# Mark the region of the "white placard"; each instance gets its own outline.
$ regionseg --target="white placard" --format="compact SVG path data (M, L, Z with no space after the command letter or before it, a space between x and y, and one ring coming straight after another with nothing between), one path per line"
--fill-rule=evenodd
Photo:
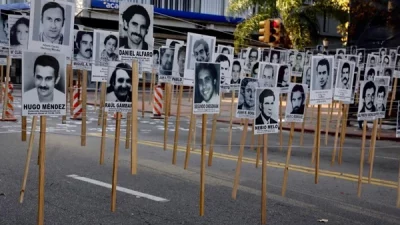
M91 31L86 31L74 30L75 34L75 45L73 59L73 69L91 71L92 67L93 59L93 32Z
M131 65L123 62L111 61L109 63L108 78L108 82L106 95L105 108L105 112L112 112L110 113L119 112L127 112L131 111L132 103L132 69Z
M23 51L28 49L29 29L29 17L20 15L9 15L8 18L9 33L10 37L9 39L10 43L10 57L13 58L20 58L22 57L22 53Z
M118 61L118 43L119 39L118 36L119 32L114 32L98 30L94 30L94 41L93 56L93 60L91 78L92 82L107 82L108 74L108 62L113 61Z
M293 62L291 65L291 76L297 77L301 77L304 67L304 62L305 54L301 52L295 52Z
M355 67L355 62L344 60L340 60L338 64L338 71L337 75L335 88L334 93L334 100L339 101L351 101L352 95L353 83L354 79L353 79Z
M164 83L171 83L172 79L172 73L174 58L174 51L176 51L172 48L162 47L159 49L160 53L160 62L158 74L159 80L159 82Z
M2 10L0 10L0 49L1 47L8 48L9 46L9 35L8 20L8 16L6 12Z
M233 55L228 55L221 53L217 53L215 54L214 55L214 62L220 64L220 84L221 92L229 92L230 90L230 83L232 76L231 74L232 70Z
M170 39L166 39L166 43L165 47L171 48L175 48L177 44L178 45L184 45L185 43L184 41L180 40Z
M290 83L286 106L285 115L285 122L303 122L304 116L304 112L306 108L305 104L306 104L307 99L306 98L307 85L306 84L302 84Z
M234 59L232 65L232 77L230 83L230 89L233 90L239 90L240 88L240 83L241 81L244 77L243 66L244 68L244 60L240 59Z
M62 0L36 0L31 2L31 8L30 15L31 25L29 31L29 49L38 51L60 53L68 56L74 45L73 32L74 28L75 8L75 3Z
M246 77L242 79L240 84L240 88L236 113L236 117L239 118L254 119L255 117L256 92L256 90L258 87L258 82L256 78L252 78Z
M218 63L196 62L195 67L195 76L193 96L193 114L214 114L219 113L220 109L220 64Z
M22 60L22 116L53 116L66 115L66 59L65 55L56 53L47 53L25 50L27 51L23 51Z
M279 102L280 88L258 88L256 92L257 99L256 104L257 115L254 121L254 134L256 135L263 134L278 133L279 129Z
M280 66L279 64L271 63L260 63L260 67L258 75L259 88L268 88L277 87L278 77L278 73Z
M333 60L334 60L333 56L313 56L311 64L311 73L310 96L310 105L327 104L331 104L333 95L333 72L334 74L333 65Z
M7 48L0 47L0 65L3 66L7 65L7 57L9 53L9 49Z
M186 45L177 44L175 45L174 54L174 59L172 73L172 83L175 85L184 85L184 81L185 77L184 78L185 68L186 46Z
M358 114L357 116L358 120L373 120L375 119L377 115L375 103L375 100L377 92L377 85L372 81L362 81L360 84L360 97L358 109Z
M154 10L153 5L147 5L134 3L125 1L121 1L119 5L119 53L120 61L130 64L132 60L141 60L143 71L151 72L153 61L152 57L153 53L153 38Z
M221 45L217 45L217 53L223 53L221 54L232 55L233 57L234 53L234 48L231 46Z
M290 65L288 64L283 64L279 65L277 77L277 85L276 87L280 88L281 91L279 92L283 93L287 93L289 88L290 78Z

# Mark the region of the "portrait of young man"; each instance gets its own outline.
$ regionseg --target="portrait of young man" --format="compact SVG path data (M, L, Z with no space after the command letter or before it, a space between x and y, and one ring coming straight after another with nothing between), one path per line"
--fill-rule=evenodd
M120 14L122 17L120 20L120 42L119 49L145 50L150 50L153 48L148 46L153 37L153 14L151 5L146 5L134 4L127 2L120 2Z
M376 56L369 54L368 57L369 61L368 59L367 66L371 67L375 67L377 65Z
M107 88L106 101L109 102L131 102L132 90L132 69L130 65L126 63L112 62L110 65L109 75L109 84Z
M77 31L76 35L75 44L74 57L74 61L83 62L88 62L92 61L93 45L93 32L83 31Z
M263 49L262 50L262 61L265 62L269 62L270 50L270 48L265 48Z
M244 77L242 80L240 86L240 90L241 96L240 94L239 98L242 97L243 101L242 100L243 104L239 105L238 103L238 110L243 110L254 111L255 107L256 91L258 84L257 79Z
M257 48L249 48L247 57L246 62L246 67L250 69L252 65L258 61L259 59L259 52Z
M339 74L338 79L336 83L336 87L340 89L343 89L350 90L351 86L352 74L351 74L352 72L350 63L346 61L340 61L339 64Z
M41 15L41 21L40 28L41 32L39 34L39 41L42 42L62 45L64 41L64 36L63 32L65 21L65 7L56 2L51 1L46 3L42 6Z
M277 64L263 63L262 62L261 67L263 69L259 70L259 74L258 76L260 87L267 88L276 87L277 80L276 82L277 74L276 76L279 65Z
M118 55L116 52L116 51L118 47L118 39L115 35L111 34L108 34L104 39L102 49L103 49L100 54L100 61L103 62L117 61L118 59Z
M362 106L358 113L361 113L376 112L375 102L376 87L373 81L365 81L364 85L361 91L361 100L359 104L362 104Z
M384 57L383 55L383 61L382 59L381 67L389 67L391 63L391 59L389 55L385 55Z
M303 63L304 65L303 57L302 53L297 53L296 56L294 64L292 67L292 72L296 73L301 74L303 70Z
M357 49L358 63L359 66L363 66L361 65L365 63L365 49Z
M258 97L258 104L260 113L259 114L255 120L255 124L258 125L277 124L277 120L276 120L272 117L274 114L277 103L277 98L278 100L279 96L275 96L275 93L270 89L265 89L263 90L262 90Z
M234 60L232 66L232 78L230 82L231 85L236 85L240 84L241 80L242 66L241 62L238 60Z
M186 45L179 45L178 49L176 53L177 53L177 57L178 73L181 78L185 77L184 76L185 67L184 67L186 59Z
M376 74L375 68L366 68L365 80L369 81L373 81Z
M280 62L280 58L281 52L277 50L271 50L270 57L270 62L273 63L278 63Z
M159 57L160 59L159 54L159 50L153 50L153 66L155 66L159 65Z
M233 57L228 57L231 55L226 55L221 53L216 57L215 62L220 64L220 81L221 85L229 85L229 84L231 77L231 72L232 68L231 66L231 62L233 59Z
M173 62L174 56L174 49L170 48L160 48L160 59L159 74L162 75L172 75Z
M385 112L386 108L386 103L387 97L386 99L387 91L385 86L378 86L376 95L375 106L376 112Z
M194 103L209 104L220 104L220 91L219 84L220 80L219 75L220 65L215 63L196 63L195 72L195 88L194 92L195 96L194 99Z
M229 55L233 54L233 48L229 46L219 45L218 46L218 51L216 52L221 53L227 55Z
M24 59L23 64L24 62L24 89L28 88L28 82L34 79L34 88L25 91L23 95L24 100L24 104L53 103L60 104L60 102L65 102L65 86L63 90L58 90L57 87L60 83L65 85L64 77L63 70L65 66L61 64L57 58L49 54L34 55L30 52L25 52ZM33 62L33 68L31 66L27 66Z
M332 68L329 61L325 58L320 58L322 59L316 59L316 63L312 64L316 67L313 68L315 75L312 75L313 79L313 90L327 90L331 89L331 84L330 80L332 79L331 68Z
M302 82L303 84L307 84L308 88L310 88L311 76L311 67L309 66L305 66L303 71Z
M305 102L305 91L302 84L295 84L294 85L291 91L290 92L290 97L291 109L290 114L298 114L302 115L304 114Z

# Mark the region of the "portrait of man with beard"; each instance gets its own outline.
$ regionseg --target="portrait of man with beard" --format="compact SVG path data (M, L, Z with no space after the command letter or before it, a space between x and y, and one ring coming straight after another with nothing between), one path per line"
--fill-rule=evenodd
M109 79L109 85L107 88L107 92L106 101L109 102L133 102L131 101L132 75L132 69L130 65L126 63L120 63L114 62L117 63L113 70L111 70L112 66L109 71L113 71L110 76ZM110 66L115 65L113 61Z
M362 95L361 94L362 99L363 100L359 102L360 106L358 107L360 108L359 113L365 113L376 112L376 108L374 103L376 91L376 87L373 81L366 81L363 86L361 91Z
M351 87L349 82L351 79L351 68L349 63L348 62L344 62L341 67L339 71L340 71L340 76L338 76L337 87L338 88L343 89L347 89L348 91Z
M146 8L138 4L128 6L122 14L122 23L123 31L126 32L126 35L122 35L120 32L120 44L119 48L126 49L145 50L149 50L149 46L146 40L146 34L147 36L151 27L152 30L151 23L151 18Z
M160 48L160 60L159 75L172 75L172 71L174 55L174 49L170 48Z
M304 114L305 100L305 92L303 86L299 84L295 84L290 94L290 98L292 109L293 110L289 113L292 114L298 114L302 115Z

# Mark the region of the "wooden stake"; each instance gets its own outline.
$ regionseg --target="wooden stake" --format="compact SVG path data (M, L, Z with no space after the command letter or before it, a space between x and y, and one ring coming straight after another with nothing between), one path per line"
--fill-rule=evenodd
M72 64L68 64L67 67L67 72L69 75L69 91L70 93L69 92L70 109L70 115L73 116L73 73Z
M143 71L142 76L142 118L144 118L145 110L145 94L146 96L145 87L145 74Z
M268 141L268 135L266 134L263 135L263 139L264 145L263 144L262 171L262 190L261 199L262 197L261 204L261 222L262 224L266 224L267 218L266 211L267 213L267 163L268 155L267 151Z
M254 146L255 142L254 144L255 140L254 129L254 124L252 124L251 138L250 149L250 150L254 150Z
M9 56L7 56L6 77L5 80L5 86L3 98L3 105L2 118L5 119L6 117L6 113L8 106L7 108L8 102L8 87L10 79L10 75L11 57Z
M46 139L46 117L44 116L40 116L40 136L42 137L40 140L40 145L39 156L40 160L39 167L38 198L38 211L37 224L39 225L43 225L44 223L44 206L45 200L44 202L45 181L45 163L46 145L45 147Z
M315 127L314 134L314 138L312 150L311 164L314 164L315 162L315 158L317 143L317 136L318 124L316 124Z
M27 118L26 116L22 116L21 129L21 141L25 142L27 137Z
M100 100L100 104L98 118L98 126L101 125L102 120L104 111L105 100L106 92L106 84L107 83L103 82L101 84Z
M318 105L317 125L317 134L316 149L315 172L315 184L318 184L319 174L320 155L320 142L321 124L321 105Z
M194 129L195 129L196 124L195 123L195 115L193 113L193 109L192 107L191 118L190 116L189 132L187 142L185 158L184 167L185 171L187 169L190 155L191 143L192 138Z
M188 97L189 95L188 100L188 102L191 102L192 97L192 93L193 87L189 87L189 92Z
M137 107L138 103L138 89L139 81L138 70L139 72L138 65L138 60L137 62L136 60L132 62L132 69L133 67L132 74L132 98L131 127L131 174L134 175L137 173L137 161L138 139L138 133L137 135L138 127L137 117L138 111Z
M248 119L246 119L244 123L244 125L241 139L240 146L237 163L235 175L233 188L232 193L232 198L235 199L236 199L238 186L239 184L241 167L244 150L244 149L246 142L246 138L248 131L247 132L248 126Z
M341 116L343 115L342 110L343 112L342 103L341 101L339 104L338 116L337 117L335 133L334 146L332 153L331 166L333 166L335 162L337 148L337 144L338 140L339 131Z
M177 157L177 153L179 134L180 120L181 110L181 106L183 91L183 85L180 85L179 90L179 94L177 107L176 118L175 130L174 141L173 153L172 160L172 164L175 165L176 163Z
M150 106L153 98L154 90L155 74L155 70L153 67L151 75L150 91L150 97L148 103Z
M284 172L283 182L282 189L282 193L281 193L283 197L285 196L287 184L288 173L290 160L291 154L292 144L293 136L295 125L295 124L293 121L291 124L291 127L289 139L288 148L286 160Z
M210 140L210 145L208 157L208 166L212 166L213 151L215 139L216 132L217 120L218 114L214 114L213 116L212 129Z
M87 123L86 125L87 119L86 113L87 107L87 72L85 69L83 72L82 91L82 115L81 134L81 146L86 146L86 129Z
M230 121L229 131L228 142L228 149L229 153L231 151L232 139L232 135L233 119L234 103L235 96L235 92L233 89L232 93L231 102Z
M95 87L95 98L94 107L94 111L97 111L97 106L98 92L98 83L96 80Z
M35 135L36 125L37 117L35 116L33 116L32 121L32 125L31 130L28 147L26 160L24 174L22 185L20 193L20 200L19 198L20 203L23 203L24 196L27 180L28 175L29 171L29 167L32 153L34 137Z
M107 117L107 113L105 112L103 112L102 131L101 139L101 143L100 160L100 165L103 165L104 161L104 157L106 142L106 135Z
M282 119L283 115L282 117L283 108L282 110L283 104L283 97L284 96L280 95L280 99L279 116L279 120L280 132L279 136L280 146L280 151L282 151L283 145L283 126Z
M112 181L112 185L111 200L112 198L111 205L111 211L114 212L115 212L116 208L116 189L117 185L118 165L119 152L120 136L120 132L121 116L121 112L117 112L116 119L115 141L114 144L114 157L113 164Z
M307 95L307 100L306 107L304 111L304 118L302 124L301 131L300 142L300 146L303 146L304 136L304 131L307 113L308 109L309 109L308 104L309 106L309 92Z
M359 176L358 181L358 186L357 193L358 197L361 197L362 180L363 172L364 161L365 147L366 137L367 121L365 121L364 120L363 125L362 142L360 158Z
M328 107L328 109L326 119L325 134L325 146L329 145L328 144L328 136L329 132L330 118L329 112L331 112L331 108L333 111L334 106L333 108L333 104L329 104Z
M260 155L261 147L263 143L262 144L263 138L263 136L262 135L258 135L258 143L257 148L256 159L256 163L255 167L258 168L259 161Z
M129 111L127 114L126 132L125 145L125 149L129 149L130 145L131 129L131 114Z
M342 164L342 159L344 143L347 129L347 117L350 105L344 105L344 109L342 116L342 128L340 136L340 148L338 158L338 164Z
M396 204L397 208L400 208L400 160L399 163L399 169L398 178L397 193L397 202Z
M371 184L373 169L375 154L376 139L377 135L378 121L376 118L374 121L373 130L373 134L371 138L371 143L369 151L370 152L370 156L369 160L370 164L368 180L368 183Z
M169 102L170 88L170 84L166 83L165 85L165 89L164 108L164 151L168 150L167 149L168 129L169 110L168 108Z
M381 133L382 127L382 120L384 119L379 119L379 129L377 135L377 139L380 140Z
M3 94L2 96L3 90L2 91L3 86L3 78L4 74L2 73L4 73L3 68L3 66L0 66L0 102L4 101L3 100Z
M205 194L205 165L206 145L206 141L207 121L207 114L203 114L202 117L202 139L201 158L201 162L200 181L200 204L199 202L200 210L200 216L204 216L204 212Z
M388 115L390 118L392 110L393 106L393 103L395 99L397 88L397 86L398 78L393 78L395 79L394 82L392 90L390 105ZM6 91L5 93L7 93Z

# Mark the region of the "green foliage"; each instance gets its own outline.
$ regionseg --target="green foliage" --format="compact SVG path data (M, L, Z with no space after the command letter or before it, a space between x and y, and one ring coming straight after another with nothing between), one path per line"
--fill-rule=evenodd
M319 33L318 15L326 14L327 16L331 16L339 21L342 27L348 21L349 15L349 0L315 0L313 5L304 5L304 0L230 0L230 5L228 11L231 15L237 15L245 13L250 9L257 5L258 11L254 14L250 14L248 18L238 25L234 33L235 39L235 48L237 49L248 44L248 39L254 32L258 32L259 26L259 22L269 18L280 18L284 26L286 36L290 39L293 48L299 49L318 43Z

